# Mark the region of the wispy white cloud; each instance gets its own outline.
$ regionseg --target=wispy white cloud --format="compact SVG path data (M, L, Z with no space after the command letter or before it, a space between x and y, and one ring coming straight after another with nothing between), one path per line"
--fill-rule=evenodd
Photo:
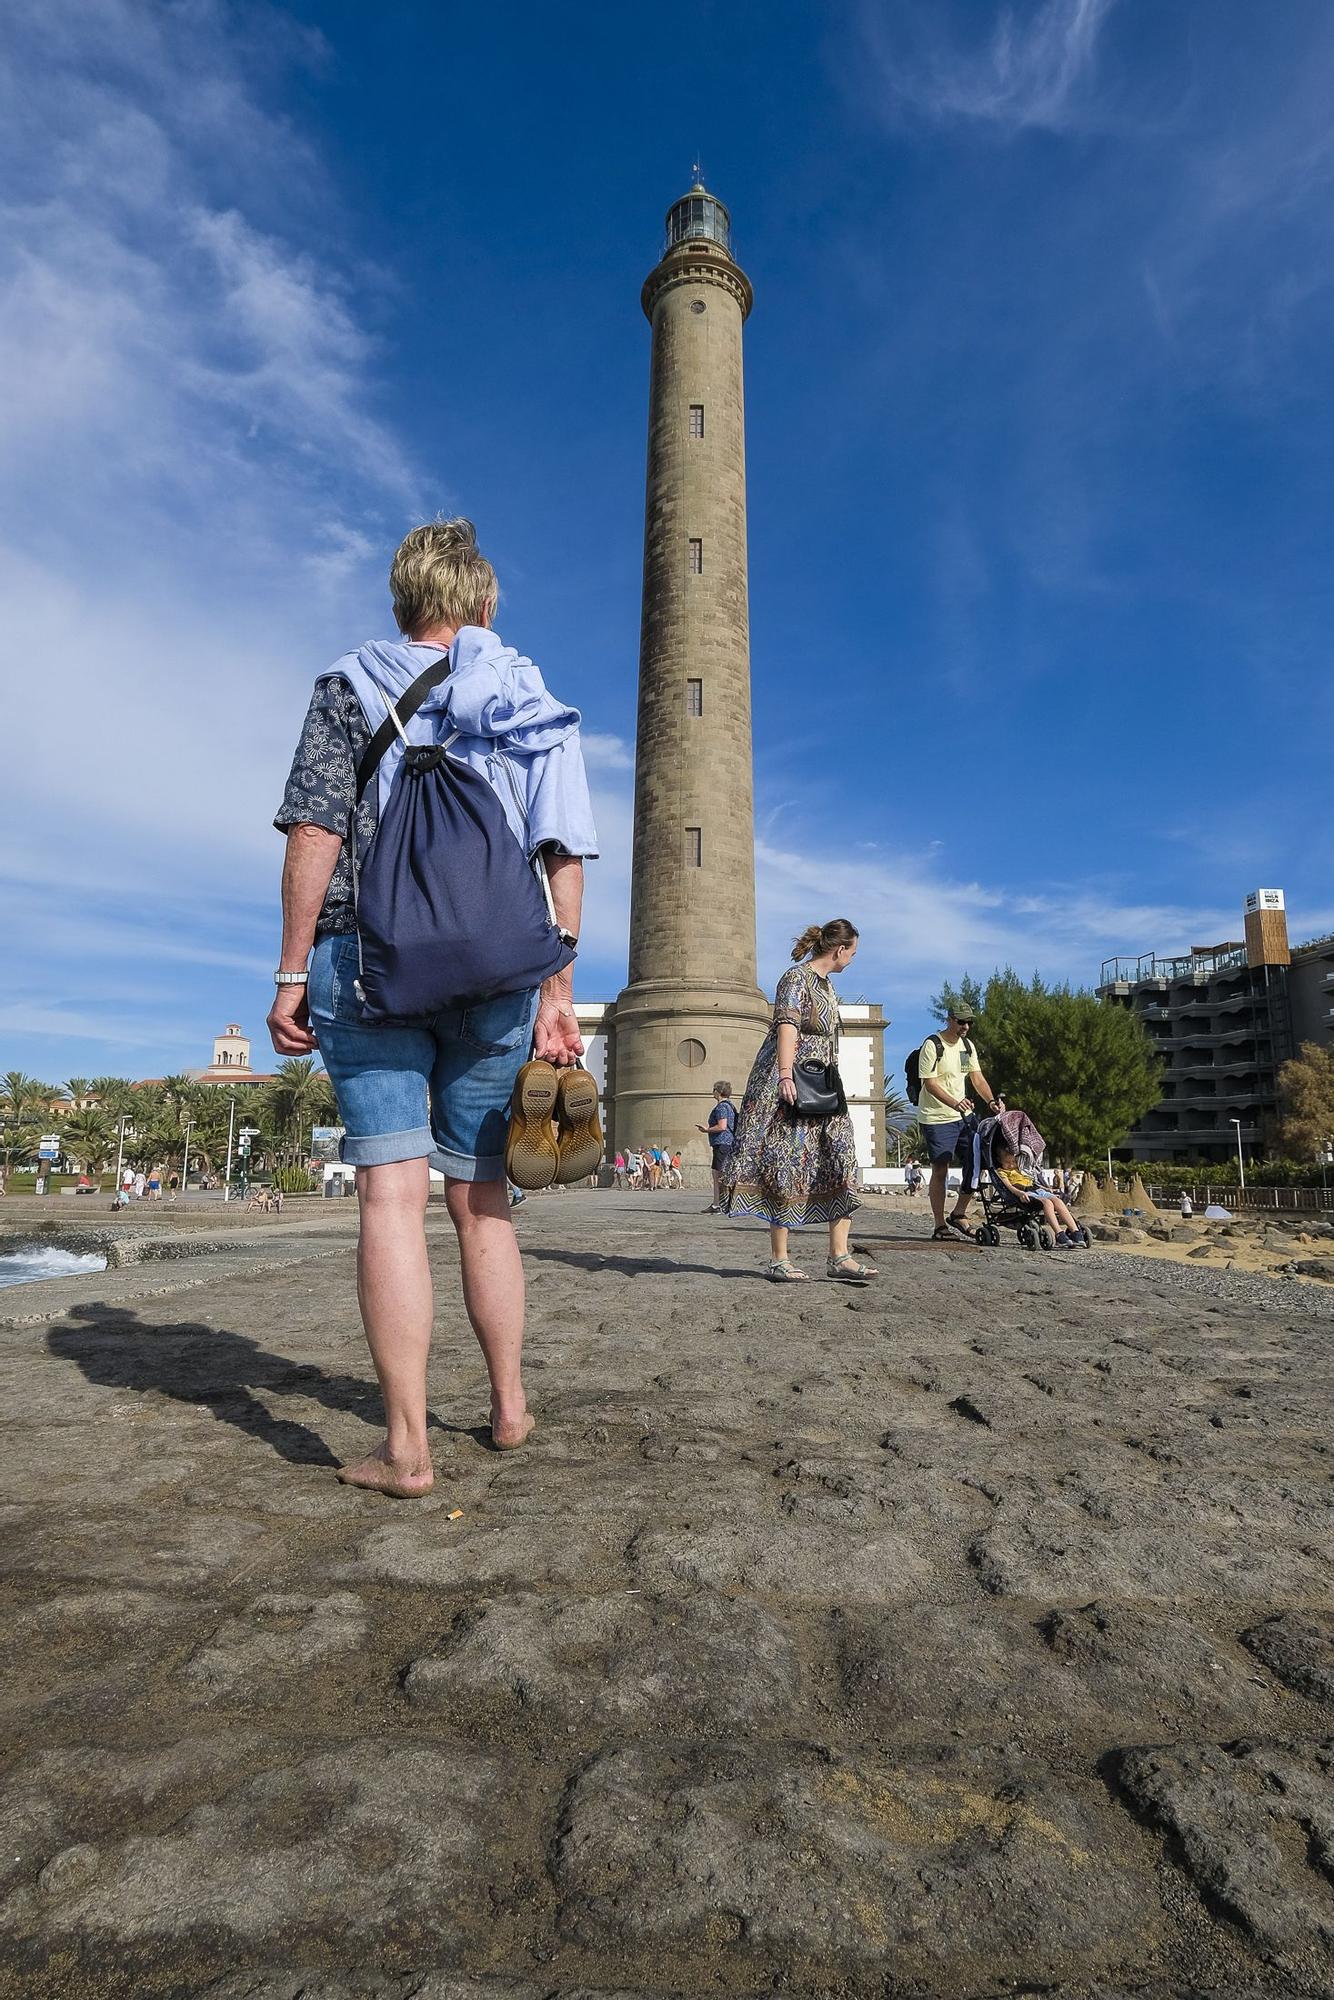
M581 739L586 764L590 770L621 771L634 770L634 745L618 735L581 729Z
M105 1008L89 1009L28 1001L0 1004L0 1035L21 1035L64 1044L75 1043L124 1050L151 1049L160 1053L164 1045L164 1023L160 1013L142 1008L118 1012Z
M84 1033L91 967L108 986L133 962L145 991L204 992L262 991L281 847L270 826L313 672L384 621L387 550L420 501L410 450L375 410L380 338L364 317L365 275L308 246L337 240L330 187L306 141L267 106L268 85L321 56L320 40L260 6L241 15L216 0L171 9L110 0L14 0L0 79L0 372L14 388L0 407L0 594L6 606L7 735L32 750L8 762L0 867L12 893L7 936L8 1031ZM47 1001L63 987L86 998L73 1015ZM38 878L47 884L41 901L17 892ZM83 955L57 930L82 932Z
M1062 130L1086 111L1101 33L1116 0L1043 0L1021 11L1007 4L990 13L990 32L981 44L964 45L950 36L947 10L937 6L915 11L868 4L862 12L863 36L875 62L874 79L886 110L893 116L916 116L936 122L963 120L1011 131L1035 128ZM974 22L985 10L973 8L969 19Z

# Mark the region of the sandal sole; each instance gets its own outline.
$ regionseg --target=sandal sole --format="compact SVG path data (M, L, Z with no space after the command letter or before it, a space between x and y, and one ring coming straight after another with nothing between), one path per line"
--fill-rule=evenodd
M556 1104L558 1164L555 1179L560 1184L568 1184L588 1177L597 1170L603 1157L604 1143L598 1116L598 1090L593 1078L585 1072L577 1071L563 1075L558 1082Z
M560 1158L551 1126L557 1098L557 1077L552 1065L537 1060L524 1065L516 1080L505 1160L508 1178L524 1191L539 1191L551 1185L556 1176Z

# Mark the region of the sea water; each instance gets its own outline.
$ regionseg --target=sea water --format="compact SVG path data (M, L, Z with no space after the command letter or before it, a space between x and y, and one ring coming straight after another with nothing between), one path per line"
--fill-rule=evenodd
M12 1253L0 1254L0 1287L46 1280L105 1270L108 1266L105 1253L80 1254L54 1247L26 1249Z

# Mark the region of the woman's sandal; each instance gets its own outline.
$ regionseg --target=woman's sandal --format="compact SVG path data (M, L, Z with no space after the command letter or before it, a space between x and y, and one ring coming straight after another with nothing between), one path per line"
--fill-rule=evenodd
M810 1282L809 1275L795 1266L789 1258L771 1260L767 1267L767 1275L772 1282Z
M862 1282L879 1275L878 1268L861 1260L849 1253L840 1256L828 1258L826 1268L827 1277L840 1282Z
M956 1234L946 1223L942 1223L934 1229L931 1240L937 1242L954 1242L959 1240Z

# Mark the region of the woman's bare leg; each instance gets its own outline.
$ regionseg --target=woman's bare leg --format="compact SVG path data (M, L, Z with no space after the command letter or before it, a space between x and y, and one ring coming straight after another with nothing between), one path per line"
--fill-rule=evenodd
M366 1336L385 1404L386 1440L365 1459L339 1470L340 1480L405 1499L428 1493L434 1481L426 1430L426 1372L432 1328L433 1298L423 1222L429 1184L427 1162L423 1159L357 1169L359 1203L358 1296Z
M446 1205L458 1236L465 1308L483 1353L491 1388L491 1432L495 1444L505 1450L522 1444L535 1426L528 1411L521 1373L525 1301L524 1275L504 1180L467 1182L451 1180L446 1183Z

